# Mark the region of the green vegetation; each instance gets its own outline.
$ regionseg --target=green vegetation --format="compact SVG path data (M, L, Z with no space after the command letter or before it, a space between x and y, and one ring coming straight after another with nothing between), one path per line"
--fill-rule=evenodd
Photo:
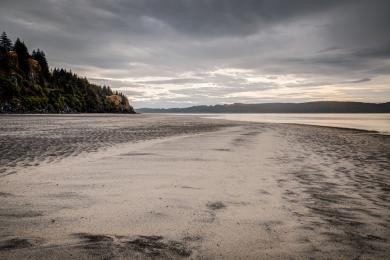
M0 38L0 113L25 113L29 112L42 113L68 113L87 112L98 113L111 112L134 113L133 108L129 104L128 100L122 93L114 92L107 86L102 87L89 83L86 78L81 78L75 74L62 69L55 69L50 72L45 53L41 50L35 50L30 54L25 44L18 38L13 45L4 31Z

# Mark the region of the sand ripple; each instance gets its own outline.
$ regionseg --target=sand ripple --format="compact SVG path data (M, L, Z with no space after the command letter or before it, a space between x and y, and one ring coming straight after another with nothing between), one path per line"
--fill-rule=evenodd
M329 128L321 128L310 126L292 126L288 128L280 128L279 131L282 136L287 138L291 148L275 158L278 163L282 162L287 166L286 177L278 180L279 186L285 190L284 198L295 206L295 214L303 223L302 228L313 231L323 236L322 245L336 245L340 250L340 255L344 255L348 252L355 252L347 257L355 258L368 257L381 258L389 253L388 247L390 232L390 136L371 134L366 132L343 129ZM302 206L306 207L307 211L298 209Z
M83 152L92 152L104 147L127 142L134 142L171 136L215 130L229 124L222 121L218 123L206 119L183 117L179 120L175 117L152 115L54 115L8 115L0 117L0 176L15 173L18 167L38 166L42 161L53 162L69 156L76 156Z

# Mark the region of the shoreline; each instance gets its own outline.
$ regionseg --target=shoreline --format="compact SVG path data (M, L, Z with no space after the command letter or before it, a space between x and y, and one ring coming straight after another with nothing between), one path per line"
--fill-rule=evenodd
M81 153L63 157L60 152L53 161L46 160L35 166L21 166L17 172L0 178L0 228L3 234L0 238L0 257L39 259L51 257L84 259L109 258L191 258L195 259L214 258L299 258L336 259L366 257L381 259L390 253L387 243L390 232L390 201L388 194L390 187L390 139L383 135L370 134L362 135L360 131L305 125L246 123L171 116L160 118L148 114L122 124L119 119L95 118L87 124L89 131L83 131L85 122L73 121L60 124L66 131L58 132L57 121L48 121L28 130L35 134L31 144L40 139L42 146L50 139L41 138L41 129L55 139L70 141L60 144L68 147L81 134L98 138L79 140ZM144 131L146 138L120 143L131 136L123 127L130 123L134 131ZM117 134L121 137L99 147L90 141L102 140L108 134ZM22 121L11 127L15 139L29 134L18 130ZM98 148L90 150L83 148L84 142ZM170 134L164 134L161 128L169 128ZM112 131L106 131L107 126L113 127ZM45 145L54 145L58 142L49 142Z
M328 123L320 124L316 122L289 122L290 118L284 118L285 123L281 118L279 121L274 121L260 120L255 118L253 119L238 119L231 117L232 118L226 117L218 117L219 114L212 114L208 117L200 114L194 114L194 116L199 116L203 118L216 119L221 119L231 121L241 122L243 123L248 122L268 124L282 124L301 125L305 125L323 127L328 127L333 128L344 129L374 133L385 135L390 135L389 123L387 129L382 126L382 130L364 128L356 126L352 126L332 125ZM288 114L284 113L283 115L300 115L303 113L294 113ZM330 116L341 115L333 112L333 114L323 113ZM346 113L342 115L357 115L352 113ZM230 116L234 116L237 114L225 114ZM303 118L303 121L309 119L311 118ZM260 114L250 114L253 115L262 115ZM386 115L390 115L389 113L385 113ZM246 114L241 114L245 117ZM381 128L377 126L376 128L378 129ZM314 114L320 114L319 112ZM271 112L267 115L272 114ZM358 113L361 114L363 113ZM375 113L378 114L380 113ZM389 119L390 121L390 116Z
M45 116L82 116L93 117L108 116L147 115L180 116L184 116L189 117L193 116L206 119L213 119L217 120L237 122L247 124L247 123L270 124L276 124L303 125L312 126L316 127L333 128L343 130L343 129L348 130L363 132L382 135L390 135L390 132L383 132L376 130L372 130L350 127L335 126L325 125L321 125L306 123L273 122L247 121L233 119L204 117L201 113L194 114L190 113L139 113L134 113L46 113L48 114L36 113L0 113L0 117L3 116L38 116L36 117ZM389 113L382 113L331 113L334 114L390 114ZM242 113L245 114L256 114L254 115L263 114L289 114L287 113ZM329 114L327 113L297 113L300 114ZM291 114L298 114L296 113L288 113ZM225 114L223 113L216 113L219 114ZM232 113L235 114L241 114L239 113ZM209 113L203 113L206 115Z

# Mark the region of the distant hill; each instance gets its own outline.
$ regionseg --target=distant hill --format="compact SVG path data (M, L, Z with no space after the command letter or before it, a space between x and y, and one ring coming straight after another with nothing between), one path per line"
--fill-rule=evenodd
M390 102L376 104L378 103L348 102L324 101L317 102L295 103L273 103L251 104L236 103L224 105L202 106L195 106L184 108L156 109L146 108L137 109L137 112L146 113L390 113Z
M70 71L59 69L50 70L44 52L40 50L35 50L30 54L24 43L18 39L13 44L4 32L0 37L0 113L76 113L80 112L95 113L135 113L127 98L122 93L114 92L107 86L102 87L88 82L87 78L82 78Z

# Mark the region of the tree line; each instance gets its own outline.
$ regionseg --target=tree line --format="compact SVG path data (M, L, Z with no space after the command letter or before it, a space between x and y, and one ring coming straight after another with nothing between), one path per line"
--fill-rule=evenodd
M4 31L0 37L0 112L33 112L48 113L71 112L92 112L96 113L109 112L117 112L134 113L134 109L130 106L126 97L121 93L112 91L110 87L106 86L102 87L91 83L85 78L81 78L76 74L61 68L55 68L50 70L44 51L39 49L34 50L30 53L25 43L18 38L14 43L10 40Z

